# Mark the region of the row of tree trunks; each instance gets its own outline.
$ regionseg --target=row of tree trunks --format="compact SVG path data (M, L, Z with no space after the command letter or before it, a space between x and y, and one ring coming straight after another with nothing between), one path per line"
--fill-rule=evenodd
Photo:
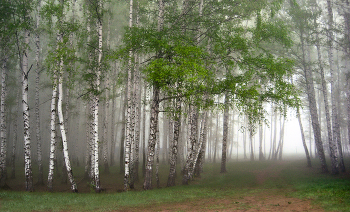
M302 52L302 62L304 75L306 83L306 91L308 98L309 107L314 135L315 142L317 150L321 165L321 171L324 173L328 172L325 156L322 143L320 126L318 118L318 114L316 104L314 85L313 79L312 72L307 66L306 52L305 48L305 46L306 48L304 34L305 36L305 27L304 29L301 23L300 25L299 32L299 36L301 44ZM294 6L296 5L291 5Z
M328 53L329 65L331 77L330 84L331 82L331 90L332 112L332 133L333 141L331 146L330 144L330 151L332 153L336 155L332 156L331 154L332 164L332 174L338 174L338 164L341 171L345 173L345 168L343 158L341 140L338 113L339 109L338 108L336 95L337 89L335 83L335 79L333 55L334 30L334 26L332 4L331 0L327 0L328 22L328 29L327 33L328 43Z
M347 117L348 121L347 125L348 137L348 142L350 146L350 64L349 60L350 56L350 11L345 8L350 8L350 4L348 0L344 0L343 2L345 6L344 8L343 15L345 22L345 28L344 32L347 45L346 44L345 50L346 48L346 53L348 60L346 64L347 71L346 76L347 89L346 93L347 97L347 103L346 101L347 107Z
M320 34L316 33L316 46L318 58L318 63L320 71L321 81L322 90L324 101L326 120L328 138L328 142L330 147L330 152L332 167L332 173L336 173L338 172L337 167L337 165L334 148L335 146L333 140L332 132L331 119L329 111L328 95L328 91L326 81L324 75L324 71L322 63L322 57L321 50L319 42L319 35ZM316 25L316 16L314 19L314 25ZM310 56L310 54L307 55Z

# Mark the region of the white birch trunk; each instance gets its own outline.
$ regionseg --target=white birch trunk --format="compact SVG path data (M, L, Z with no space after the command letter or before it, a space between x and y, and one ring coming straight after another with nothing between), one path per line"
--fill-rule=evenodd
M132 51L130 48L129 52L128 71L128 76L127 85L128 89L127 94L127 111L126 128L126 132L125 153L125 157L124 162L125 166L124 171L124 190L126 191L130 189L130 173L131 151L131 147L133 138L132 129L132 100L131 96L132 88L132 63L131 59L132 55ZM133 20L132 22L133 16L133 0L130 0L129 15L129 28L132 28Z
M20 97L20 91L19 89L16 95L16 99L15 118L13 129L13 139L12 150L11 163L12 167L11 174L11 179L15 179L16 177L16 151L18 136L17 138L18 126L18 115L20 103L19 101Z
M51 118L50 125L51 129L50 134L50 146L49 161L49 165L48 182L47 184L49 191L52 191L53 187L53 181L55 161L56 140L56 125L55 127L56 121L56 109L57 91L58 93L57 84L57 76L55 72L54 77L53 90L52 94L51 105Z
M63 147L63 152L65 164L69 180L71 184L71 190L74 192L78 192L76 183L75 183L72 170L68 152L68 145L67 141L63 115L62 105L63 97L63 90L62 86L63 82L62 83L63 79L62 73L59 73L58 92L59 93L58 98L57 109L61 134ZM63 61L61 61L60 67L61 69L63 65Z
M134 81L134 101L133 99L134 105L134 135L135 135L134 140L134 153L133 170L132 183L139 180L138 179L139 155L140 134L140 122L141 110L140 106L141 98L140 79L139 62L139 56L135 54L135 60ZM139 4L137 4L136 23L137 28L139 24Z
M104 108L103 121L103 137L102 141L103 145L103 155L104 171L105 173L109 173L108 156L108 140L107 136L108 132L108 122L107 117L109 117L109 113L108 115L109 109L109 91L110 90L106 89L106 96ZM107 89L109 86L109 80L107 79L106 84Z
M91 164L91 141L90 137L91 125L91 121L89 117L90 111L91 110L89 101L85 105L85 114L86 120L85 125L86 133L85 131L86 137L86 145L85 164L85 171L84 178L87 179L91 178L91 168L90 170Z
M146 105L148 100L147 95L147 88L146 83L145 81L144 90L144 99L143 97L145 104L144 102L143 109L142 126L142 168L143 178L145 175L146 155L146 151L145 153L146 147L145 148L146 142ZM350 112L349 113L350 115ZM350 132L349 133L350 135Z
M36 129L37 149L38 171L38 182L39 186L44 184L43 179L43 173L42 156L41 141L40 126L40 122L39 103L40 105L39 96L39 90L40 90L39 86L40 78L40 74L41 68L39 58L40 60L40 42L39 31L35 36L36 55L35 59L36 63L36 70L35 91L35 107L36 125ZM36 3L38 4L37 9L36 28L38 31L40 19L40 14L41 2L40 0Z
M156 163L156 180L157 188L160 188L160 184L159 171L159 164L160 160L159 159L160 149L160 145L159 128L159 124L158 126L156 136Z
M100 192L100 188L99 167L99 135L98 131L99 115L98 113L99 109L99 94L98 94L93 97L92 103L93 105L93 137L94 159L93 163L94 173L94 178L95 190L96 192ZM100 90L100 78L101 72L102 50L102 21L100 18L97 23L98 33L98 48L99 52L98 57L98 69L96 75L95 85L95 89L96 89L98 93ZM99 5L100 10L102 6L102 5L100 1L98 3Z
M116 90L114 83L113 84L112 97L112 101L111 118L111 130L110 137L111 141L110 156L110 166L112 166L114 165L114 161L115 145L115 140L114 136L115 128L115 100L116 102L115 93L115 88Z
M191 105L190 108L189 126L189 130L190 134L188 138L189 146L189 150L188 150L186 163L184 168L184 172L182 184L187 185L189 180L192 178L192 174L194 169L194 164L197 151L198 141L197 143L198 137L198 129L197 131L198 123L198 116L197 107Z
M25 178L25 187L26 191L32 191L33 189L32 167L31 160L31 150L30 129L29 116L28 93L28 72L29 74L28 65L28 48L27 46L23 53L22 70L22 106L23 110L24 134L24 148ZM25 45L29 45L30 34L29 30L25 30L25 34L24 41Z
M1 77L1 90L0 111L0 137L1 141L0 148L0 188L2 188L6 185L7 175L6 161L7 155L7 134L6 136L7 131L6 116L6 110L7 108L6 104L7 94L7 85L6 81L7 75L7 61L8 59L6 55L3 61Z
M300 31L300 39L302 48L303 70L305 78L306 84L306 91L308 98L309 108L311 116L312 127L314 132L314 137L317 150L321 165L321 169L323 173L324 173L328 172L328 168L327 168L325 156L322 143L321 134L320 124L319 123L315 97L314 83L312 73L306 65L306 57L305 50L304 39L303 31Z
M307 167L312 167L311 162L310 156L309 153L307 146L305 137L304 132L304 131L300 115L299 109L297 109L297 117L299 124L301 133L302 141L304 149L306 155L307 163Z
M228 127L229 111L229 97L227 93L225 94L224 111L223 128L222 154L221 163L221 169L220 173L225 173L227 172L226 168L227 152L227 147L228 131L229 125Z
M325 79L325 75L322 62L322 57L319 38L319 34L320 33L316 32L316 38L315 43L316 41L316 46L318 58L318 63L320 71L321 81L322 91L323 95L325 112L326 118L326 122L327 132L328 142L329 144L333 144L332 128L331 123L331 119L329 111L328 92L328 88L327 83ZM314 20L314 24L316 27L316 17ZM311 149L311 145L310 147L310 151L312 152ZM310 57L310 54L307 55ZM331 159L333 161L334 159L335 158Z
M207 116L207 112L208 113L206 109L203 114L203 116L201 122L200 136L198 149L194 158L194 163L192 173L192 175L193 177L196 173L198 177L200 174L203 163L203 156L205 151L206 145L205 146L206 140L207 121L208 114Z
M331 77L330 79L331 87L332 117L332 135L328 135L332 137L332 141L329 145L330 151L330 155L332 167L332 174L338 174L339 172L338 161L338 156L337 147L336 145L339 138L335 135L337 135L337 129L336 125L338 124L338 112L335 95L336 90L335 85L334 78L333 51L333 41L334 37L333 32L333 15L331 1L327 0L328 22L328 28L327 32L328 42L328 55L329 65Z

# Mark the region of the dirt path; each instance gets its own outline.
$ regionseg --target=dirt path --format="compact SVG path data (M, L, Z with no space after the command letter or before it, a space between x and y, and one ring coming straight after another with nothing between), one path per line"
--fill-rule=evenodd
M260 193L255 195L238 198L210 199L205 199L197 200L189 202L175 203L156 205L133 208L129 208L121 211L144 211L148 212L159 211L169 212L178 211L205 211L209 212L220 211L239 211L250 212L261 211L284 212L302 212L306 211L311 212L321 212L324 210L312 204L309 200L301 200L299 199L276 195L271 195L264 193Z
M289 161L279 161L277 162L269 165L266 169L253 171L251 172L255 174L258 185L263 185L267 180L271 179L275 179L280 178L280 174L282 170L282 168L286 166L287 164L292 163Z
M286 191L282 191L282 193L275 189L262 189L261 192L242 196L237 198L233 197L203 199L178 203L158 204L132 208L128 208L124 210L118 210L121 211L145 211L149 212L158 211L166 211L170 212L175 211L205 211L209 212L220 211L239 211L250 212L261 211L284 212L322 212L324 210L316 205L311 204L311 200L304 200L296 198L288 197L285 195ZM285 165L289 162L279 161L262 170L252 171L255 175L258 186L263 185L267 180L281 179L280 173Z

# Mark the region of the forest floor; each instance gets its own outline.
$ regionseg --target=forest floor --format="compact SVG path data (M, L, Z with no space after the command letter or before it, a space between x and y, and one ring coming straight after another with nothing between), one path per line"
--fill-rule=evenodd
M301 199L287 196L286 193L289 189L284 188L276 189L265 189L267 188L257 191L252 194L242 195L235 197L229 196L221 198L206 198L198 200L194 200L175 203L161 204L156 204L132 208L127 208L117 211L170 211L224 211L240 211L244 212L263 211L273 211L278 212L282 211L287 212L302 212L306 211L311 212L320 212L325 211L320 206L313 204L311 199ZM279 162L271 164L261 170L257 170L251 171L255 176L258 187L264 186L265 182L282 178L281 173L284 168L292 162L290 161L279 161Z
M35 192L23 192L23 173L19 169L17 179L9 179L8 184L11 190L0 190L0 211L150 211L258 211L350 211L350 178L349 173L333 176L329 174L320 174L318 168L307 168L304 160L292 160L290 161L247 161L231 162L227 164L228 173L220 174L220 164L207 163L201 176L194 179L186 186L181 186L181 177L178 173L177 186L166 189L168 166L160 165L160 188L155 188L149 191L142 191L142 176L136 184L133 191L121 192L123 187L123 175L115 168L111 168L110 173L106 174L101 169L101 184L105 190L97 195L83 176L83 167L74 168L79 190L78 194L69 193L69 183L62 182L62 173L55 178L54 185L54 192L48 192L45 185L35 185ZM318 167L317 161L314 161L314 167Z

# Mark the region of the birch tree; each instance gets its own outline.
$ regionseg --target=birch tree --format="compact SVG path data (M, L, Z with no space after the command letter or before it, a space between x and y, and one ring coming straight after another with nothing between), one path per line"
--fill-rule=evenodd
M68 145L67 141L63 115L62 105L63 97L63 88L62 83L63 85L63 79L62 72L59 73L58 86L58 95L57 110L59 121L60 128L63 146L63 150L65 166L67 170L68 177L71 184L71 190L74 192L78 192L77 187L77 186L74 179L68 152ZM64 66L63 65L63 61L61 61L60 67Z
M155 145L157 140L158 118L159 111L159 107L160 99L159 101L160 90L160 86L157 82L153 86L153 93L151 107L150 128L150 132L148 144L147 159L145 171L145 179L143 185L144 190L148 190L152 188L152 168L154 161L155 149ZM164 2L163 0L159 0L158 9L158 20L157 31L160 32L163 30L164 16ZM160 56L160 52L157 52L157 57L159 58Z
M40 121L40 116L39 107L40 103L39 98L39 94L40 86L39 88L40 78L41 67L40 60L40 51L41 47L40 42L39 28L40 18L41 0L39 0L37 3L36 13L37 11L36 20L36 25L35 44L36 50L35 55L36 69L35 90L35 108L36 130L37 150L38 172L38 184L42 185L44 184L43 179L43 173L42 154L41 140Z
M7 131L6 116L7 108L6 104L7 96L7 73L7 61L8 59L6 55L2 57L2 61L1 59L2 64L1 77L1 90L0 111L0 137L1 141L0 146L0 188L4 188L6 184L7 176L7 168L6 164L7 150Z
M292 11L292 16L294 16L296 23L300 41L301 42L302 58L301 64L303 67L303 71L306 84L306 93L308 98L309 108L311 116L312 126L314 133L314 137L318 155L321 165L321 171L324 173L328 172L328 170L321 137L321 132L316 104L315 93L314 83L313 78L313 74L309 67L307 67L306 62L306 53L305 34L306 34L305 30L305 26L307 26L307 20L298 18L297 14L301 14L300 6L294 1L290 1Z
M33 189L32 163L31 160L31 142L30 131L29 114L28 91L28 76L30 69L28 68L28 64L29 46L28 48L30 37L30 33L29 29L25 29L24 34L24 43L26 46L22 54L22 107L23 111L24 133L24 143L25 157L24 155L25 161L25 180L26 178L25 185L26 191L32 191Z
M228 133L229 125L228 127L229 109L229 98L227 94L225 94L224 110L223 127L223 132L222 149L221 165L221 169L220 173L225 173L227 172L226 168L227 152L227 145Z
M127 89L127 109L126 128L126 132L125 153L125 157L124 162L125 160L124 177L124 190L126 191L130 189L130 174L131 154L131 150L133 139L133 127L131 122L133 121L132 118L132 86L132 63L131 59L132 55L132 49L130 49L129 52L128 70ZM129 11L129 28L132 28L133 24L133 0L130 0Z
M173 136L170 137L171 142L170 143L171 150L170 159L170 169L167 183L167 187L175 186L176 168L177 161L178 155L178 147L180 134L181 124L181 102L180 98L174 99L175 103L174 121L174 125Z
M307 167L312 167L311 162L311 161L308 149L306 143L306 141L303 127L300 114L299 109L297 109L297 117L299 124L301 134L302 142L306 157L307 161Z
M53 3L47 4L43 7L43 13L46 20L51 24L50 27L56 35L55 50L50 50L46 62L51 75L53 79L53 90L51 102L51 129L50 140L51 138L50 149L49 169L48 178L48 190L52 190L53 175L55 166L55 152L57 143L56 130L56 114L57 112L63 148L64 165L71 185L71 190L74 192L78 192L71 167L71 164L68 151L68 146L66 134L65 121L62 108L63 100L63 86L65 63L68 59L66 58L74 59L74 52L69 47L69 38L71 31L65 31L67 24L71 26L72 30L76 29L73 24L66 20L66 10L64 2L61 1L57 4ZM53 17L57 18L57 22L52 22ZM52 6L56 9L52 15Z
M54 73L54 77L53 84L54 84L52 92L51 105L50 116L51 114L50 125L50 144L49 161L49 165L48 180L47 184L49 191L53 191L53 182L55 163L55 158L56 144L57 146L56 139L56 112L57 114L56 105L58 91L57 86L57 75L58 74Z
M331 155L332 163L332 174L337 174L338 172L337 168L340 166L341 171L345 173L345 168L343 158L341 140L339 122L338 114L338 110L336 95L335 75L334 66L333 52L334 32L333 34L334 26L333 13L332 4L331 0L327 0L328 23L327 37L328 39L328 58L331 77L330 84L331 82L331 90L332 112L332 134L334 142L334 145L330 145L330 152L335 155ZM334 166L333 163L337 163ZM337 157L339 153L339 158Z

